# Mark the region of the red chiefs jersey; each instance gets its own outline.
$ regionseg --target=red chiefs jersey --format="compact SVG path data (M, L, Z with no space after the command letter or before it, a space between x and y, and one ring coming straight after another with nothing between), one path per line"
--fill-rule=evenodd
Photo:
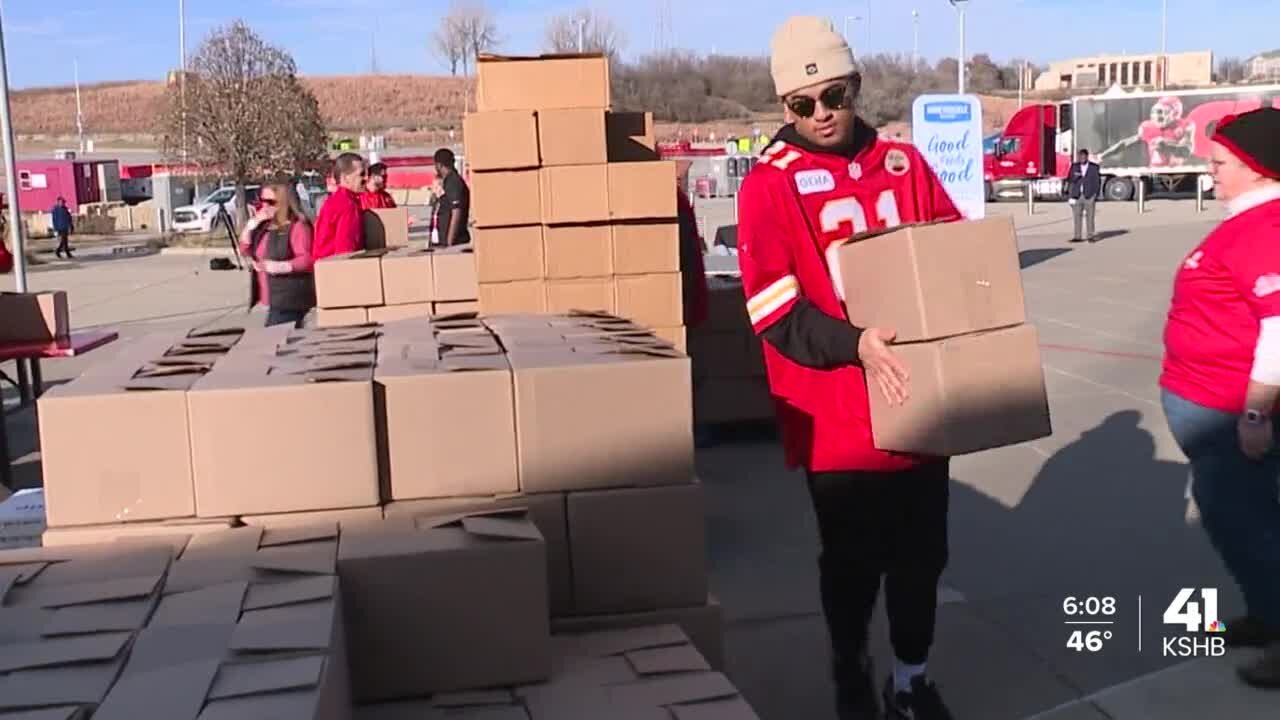
M359 199L360 205L362 210L369 210L395 208L396 204L391 195L386 190L374 191L370 191L366 190L360 194Z
M1175 278L1171 303L1164 334L1165 353L1160 383L1163 388L1198 405L1234 414L1243 413L1261 320L1280 315L1280 203L1280 192L1269 192L1257 197L1261 202L1221 223L1200 245L1187 255Z
M810 151L780 140L768 148L743 183L739 197L738 250L749 314L755 331L760 334L784 316L802 296L823 312L841 319L847 318L830 270L829 258L835 247L857 233L907 223L960 219L961 215L922 155L910 144L874 138L851 162L846 156ZM924 458L877 450L872 439L867 383L862 368L851 365L828 370L813 369L792 362L765 341L765 359L770 386L776 402L788 465L819 471L906 469Z

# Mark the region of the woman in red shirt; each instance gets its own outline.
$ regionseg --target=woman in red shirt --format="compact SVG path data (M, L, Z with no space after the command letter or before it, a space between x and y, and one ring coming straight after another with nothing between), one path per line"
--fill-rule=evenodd
M292 185L286 182L276 182L263 187L260 197L261 204L245 227L240 239L240 253L249 259L253 270L250 291L250 306L265 305L268 309L266 325L291 323L300 328L304 317L316 304L312 250L312 228Z
M1242 679L1253 686L1280 689L1280 461L1272 416L1280 399L1280 110L1267 108L1222 119L1213 135L1211 163L1218 197L1226 202L1230 216L1186 257L1176 276L1164 338L1166 350L1160 382L1165 413L1172 433L1191 463L1193 493L1209 538L1243 592L1248 615L1227 622L1226 645L1264 648L1261 658L1238 669Z

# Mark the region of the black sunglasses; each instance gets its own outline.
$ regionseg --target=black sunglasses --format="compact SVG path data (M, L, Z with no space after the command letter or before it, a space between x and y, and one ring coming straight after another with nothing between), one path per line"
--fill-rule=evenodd
M818 101L827 109L835 111L847 109L858 94L859 83L854 79L848 82L827 87L816 98L804 95L796 95L787 99L786 104L793 114L801 118L809 118L815 114Z

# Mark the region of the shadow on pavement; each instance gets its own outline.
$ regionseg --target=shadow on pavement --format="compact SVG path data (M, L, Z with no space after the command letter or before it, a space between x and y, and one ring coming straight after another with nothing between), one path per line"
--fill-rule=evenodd
M1021 269L1026 269L1033 266L1047 261L1064 254L1071 252L1071 248L1039 248L1019 251L1019 261Z
M1129 230L1123 229L1116 229L1114 230L1106 230L1095 233L1093 241L1096 242L1100 242L1129 234Z

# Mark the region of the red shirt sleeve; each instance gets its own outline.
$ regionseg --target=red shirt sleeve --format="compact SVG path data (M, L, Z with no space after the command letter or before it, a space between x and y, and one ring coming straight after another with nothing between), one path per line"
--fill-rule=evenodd
M1246 237L1235 243L1230 251L1223 256L1223 261L1231 273L1234 282L1256 318L1261 319L1280 316L1280 244L1275 241L1280 235L1280 228L1270 222L1240 229Z
M338 209L339 213L334 219L334 229L332 254L341 254L355 252L364 248L363 227L360 207L355 198L351 197L344 202Z
M786 314L800 297L798 280L793 271L787 239L798 230L787 227L786 214L776 207L766 175L757 173L744 182L738 197L739 218L738 227L738 256L751 324L757 333L762 333Z
M294 222L291 227L290 234L290 244L293 255L291 262L293 272L311 272L314 266L314 259L312 253L312 228L307 222Z
M956 206L943 184L924 156L913 146L908 146L913 168L919 168L918 172L913 173L916 201L919 206L919 222L947 222L965 219Z

